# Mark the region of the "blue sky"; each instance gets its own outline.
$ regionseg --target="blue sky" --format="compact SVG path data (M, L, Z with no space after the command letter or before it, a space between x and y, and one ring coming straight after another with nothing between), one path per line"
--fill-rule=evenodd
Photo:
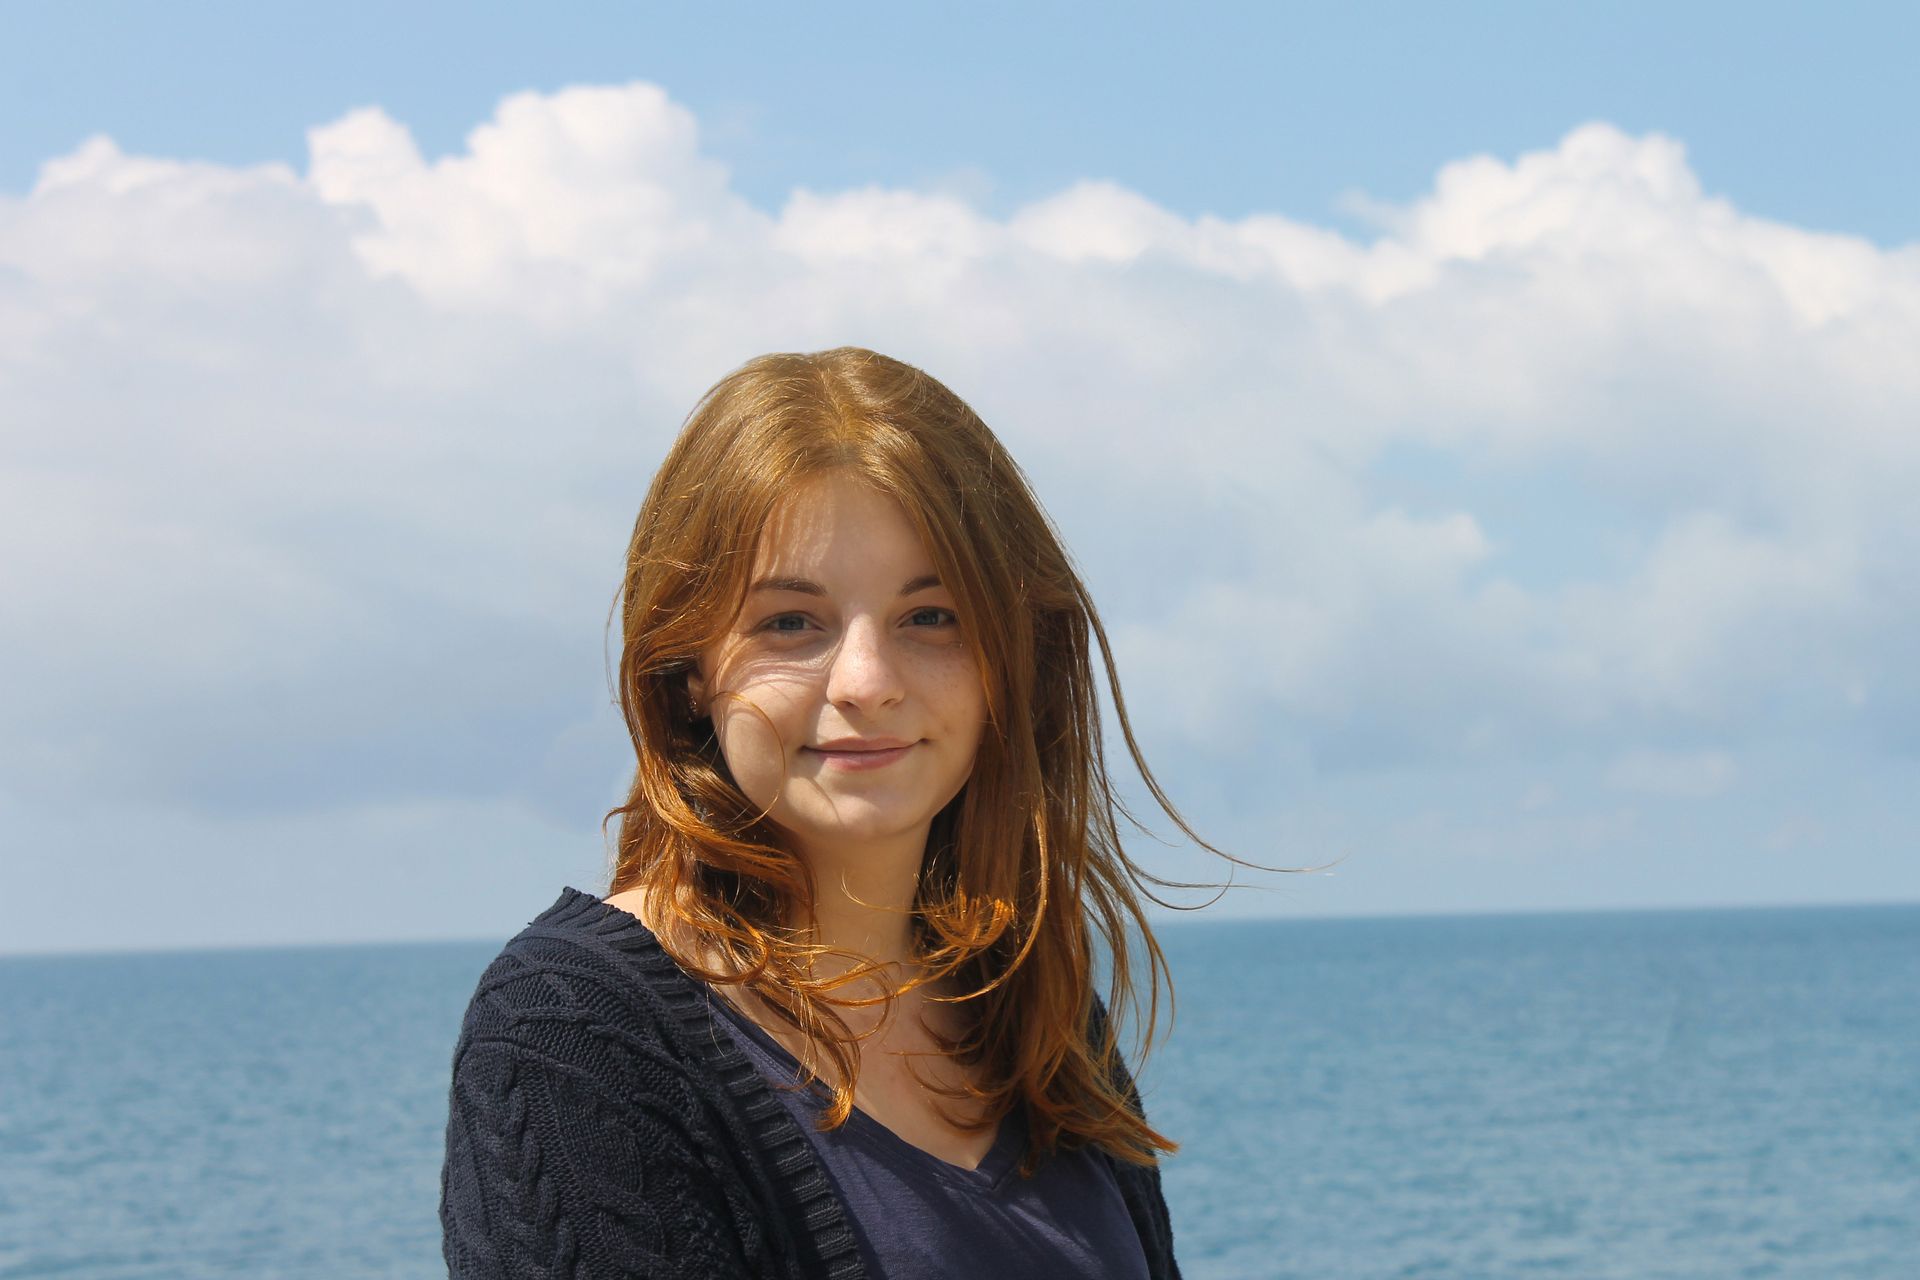
M1704 185L1758 214L1898 245L1920 237L1920 174L1902 150L1920 107L1909 63L1920 38L1920 10L1898 4L1757 4L1149 5L972 4L666 5L337 4L269 12L248 4L42 6L17 12L0 59L0 186L24 191L41 161L102 130L132 151L237 163L302 157L307 127L373 102L407 124L429 156L451 152L507 91L643 79L659 82L700 117L707 149L731 165L740 192L771 208L796 186L963 184L997 213L1083 177L1113 179L1176 211L1237 217L1255 209L1326 220L1351 192L1397 202L1419 193L1442 162L1483 151L1504 156L1550 144L1576 123L1603 118L1630 132L1662 130L1686 141Z
M676 422L710 381L756 351L862 342L924 364L978 406L1034 477L1102 602L1149 758L1201 830L1259 862L1339 865L1228 898L1219 913L1321 915L1912 900L1919 896L1920 542L1909 500L1920 474L1920 180L1901 152L1920 114L1905 60L1920 23L1906 7L1533 6L1184 9L844 6L812 11L571 6L562 21L492 6L347 7L265 20L239 5L162 12L123 6L36 12L0 59L0 590L0 823L0 951L503 935L569 884L605 888L597 819L619 788L624 746L604 692L602 632L633 507ZM1210 878L1217 862L1143 843L1157 870Z

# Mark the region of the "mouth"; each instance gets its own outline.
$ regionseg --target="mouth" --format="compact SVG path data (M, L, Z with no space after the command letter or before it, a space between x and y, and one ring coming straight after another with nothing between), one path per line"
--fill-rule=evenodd
M906 756L916 743L901 742L897 740L887 740L873 745L849 745L809 747L803 749L818 754L829 767L856 771L882 768Z

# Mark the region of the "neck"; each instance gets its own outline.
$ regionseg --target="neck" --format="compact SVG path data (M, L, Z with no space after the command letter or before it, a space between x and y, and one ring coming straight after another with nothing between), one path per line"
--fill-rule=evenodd
M814 877L814 941L887 966L905 966L912 957L913 905L926 843L925 829L885 843L823 850L810 848L803 851ZM824 961L844 971L848 961L835 958Z

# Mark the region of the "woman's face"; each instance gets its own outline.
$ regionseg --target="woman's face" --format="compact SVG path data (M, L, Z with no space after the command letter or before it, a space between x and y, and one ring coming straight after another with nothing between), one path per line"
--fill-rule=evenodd
M725 635L702 652L688 688L701 708L711 714L726 763L744 794L796 840L801 855L834 863L870 857L921 857L932 818L961 790L971 772L987 712L979 673L957 625L954 600L898 502L838 470L801 482L777 510L758 547L744 607Z

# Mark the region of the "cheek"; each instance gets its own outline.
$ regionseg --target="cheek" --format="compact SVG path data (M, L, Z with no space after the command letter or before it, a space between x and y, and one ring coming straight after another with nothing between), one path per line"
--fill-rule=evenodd
M940 673L936 694L943 728L948 737L976 746L985 724L988 707L978 671L970 659L950 661Z
M716 715L716 733L722 752L737 780L746 783L749 778L782 770L785 752L777 718L771 726L767 717L734 699L728 699L725 710Z
M812 678L803 667L792 664L767 664L732 669L712 703L713 730L736 784L763 803L786 775L791 755L806 743L806 710Z

